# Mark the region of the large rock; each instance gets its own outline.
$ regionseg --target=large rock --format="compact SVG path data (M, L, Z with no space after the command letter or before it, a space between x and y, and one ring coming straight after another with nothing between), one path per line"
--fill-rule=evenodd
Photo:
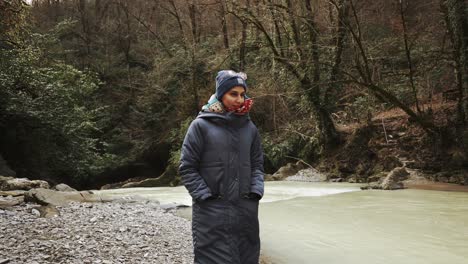
M409 174L407 170L403 167L397 167L391 171L383 181L381 185L381 186L383 190L389 190L402 189L404 186L402 182L403 180L407 179L407 178Z
M0 196L10 196L14 197L23 196L26 191L24 190L13 190L9 191L0 191Z
M63 183L61 183L54 186L53 190L64 192L76 192L77 190Z
M300 162L295 163L297 164L291 163L289 163L282 167L276 172L271 176L271 179L278 181L279 180L283 180L290 176L292 176L296 174L301 170L305 168L306 166Z
M298 172L294 175L290 176L285 179L287 181L292 181L313 182L323 182L327 180L327 176L324 174L313 168L306 168L308 169L303 169Z
M60 215L60 213L56 207L52 205L45 205L35 208L31 209L33 210L37 210L37 213L39 217L48 218L55 217Z
M404 167L398 167L389 172L386 177L382 178L377 182L372 182L368 185L360 188L364 190L371 189L394 190L399 189L403 189L404 185L403 181L407 179L410 174Z
M24 198L22 196L18 197L10 197L12 196L6 197L1 197L0 195L0 209L6 209L6 208L21 204L22 203L24 202Z
M0 190L8 191L11 190L30 190L36 188L42 188L47 189L49 188L49 184L45 181L41 180L30 180L26 178L17 178L0 176Z
M56 191L48 189L39 188L37 189L33 189L25 193L25 201L37 203L43 205L47 205L62 206L67 204L72 201L81 202L105 202L111 200L105 199L105 200L100 196L87 191L79 192L64 192Z

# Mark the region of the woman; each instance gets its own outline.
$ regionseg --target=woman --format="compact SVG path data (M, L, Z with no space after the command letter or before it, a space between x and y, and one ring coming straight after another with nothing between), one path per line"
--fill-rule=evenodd
M181 153L181 162L179 170L183 183L193 198L192 219L192 228L195 259L194 263L205 264L216 263L257 264L259 260L260 245L258 215L258 204L263 194L264 187L263 156L260 137L257 129L250 119L248 113L253 102L246 95L247 86L245 74L226 70L219 72L216 78L216 92L191 124L184 140Z

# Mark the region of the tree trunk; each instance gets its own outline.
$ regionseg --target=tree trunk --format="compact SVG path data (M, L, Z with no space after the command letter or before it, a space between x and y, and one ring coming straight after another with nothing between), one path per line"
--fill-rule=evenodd
M314 19L315 16L313 12L310 0L305 0L305 4L307 11L307 20L309 32L313 69L313 81L309 85L304 87L308 97L314 109L315 115L319 123L318 125L322 138L321 140L327 149L336 145L340 142L340 138L332 119L331 119L329 110L327 109L327 105L321 98L321 92L319 84L320 82L320 61L318 39L318 31ZM307 73L307 64L304 68Z
M405 53L407 60L408 70L408 75L413 94L416 106L417 112L421 114L421 108L420 110L419 104L418 95L414 80L414 74L415 76L414 69L411 55L411 51L408 39L408 33L406 20L405 15L405 11L403 6L404 4L402 0L396 0L399 4L399 8L401 20L403 28L403 37L405 49Z
M312 91L314 91L313 87L319 87L316 83L311 82L309 78L303 78L301 81L301 88L305 91L312 108L314 116L317 120L317 127L321 136L319 140L326 149L332 148L340 142L340 138L333 121L330 116L330 114L326 108L321 104L320 99L320 94Z
M222 23L223 41L225 49L227 49L228 50L230 46L229 45L229 38L227 24L227 18L226 13L225 2L226 1L222 0L220 2L221 11L220 9L221 15Z
M453 56L455 63L455 71L457 87L459 91L458 114L459 121L466 127L468 126L468 21L466 9L467 7L464 0L442 0L441 3L442 10L444 11L446 23L452 42L454 50L453 51Z
M272 5L272 0L268 0L270 5L270 7L269 9L271 13L272 19L274 24L276 39L279 49L279 52L282 57L284 57L283 46L283 42L280 29L278 22L278 17L276 13L273 8L271 8L273 4Z
M341 84L337 82L339 77L342 59L342 56L345 45L346 39L346 28L345 26L347 22L349 13L349 5L346 0L339 0L336 7L338 10L338 15L336 21L336 25L335 48L334 61L329 74L329 84L325 92L324 105L328 106L332 103L332 98L341 93Z
M246 51L247 31L248 22L244 20L241 20L242 26L241 39L241 43L239 55L239 69L240 71L244 71L245 69L245 61ZM246 8L249 9L250 7L250 0L247 0L246 3Z
M297 52L299 55L299 61L302 59L303 55L302 56L301 38L300 31L297 24L294 12L294 7L292 4L291 0L286 0L287 6L287 12L289 17L289 21L291 29L292 30L294 43L296 47Z
M199 43L198 33L198 26L196 18L196 14L197 12L195 4L193 0L192 0L190 4L188 2L189 13L191 25L192 33L193 43Z

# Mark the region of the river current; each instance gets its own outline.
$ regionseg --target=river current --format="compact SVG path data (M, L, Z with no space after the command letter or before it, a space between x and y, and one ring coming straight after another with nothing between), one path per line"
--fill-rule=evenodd
M468 264L468 193L414 190L381 191L375 190L361 191L358 184L341 183L267 182L259 213L261 228L262 250L275 264L291 263L360 264ZM191 205L191 199L184 187L162 187L160 188L136 188L99 191L103 196L139 196L160 201L163 204L173 203Z

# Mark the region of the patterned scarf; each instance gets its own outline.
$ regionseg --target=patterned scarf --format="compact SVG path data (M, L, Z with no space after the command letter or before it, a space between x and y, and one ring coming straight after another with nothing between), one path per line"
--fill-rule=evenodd
M221 113L228 112L233 112L238 115L243 115L247 114L250 110L253 104L253 99L248 97L247 94L245 97L244 104L240 107L237 109L231 109L225 108L221 101L217 99L215 94L213 94L208 101L208 103L202 107L202 111L209 112Z

